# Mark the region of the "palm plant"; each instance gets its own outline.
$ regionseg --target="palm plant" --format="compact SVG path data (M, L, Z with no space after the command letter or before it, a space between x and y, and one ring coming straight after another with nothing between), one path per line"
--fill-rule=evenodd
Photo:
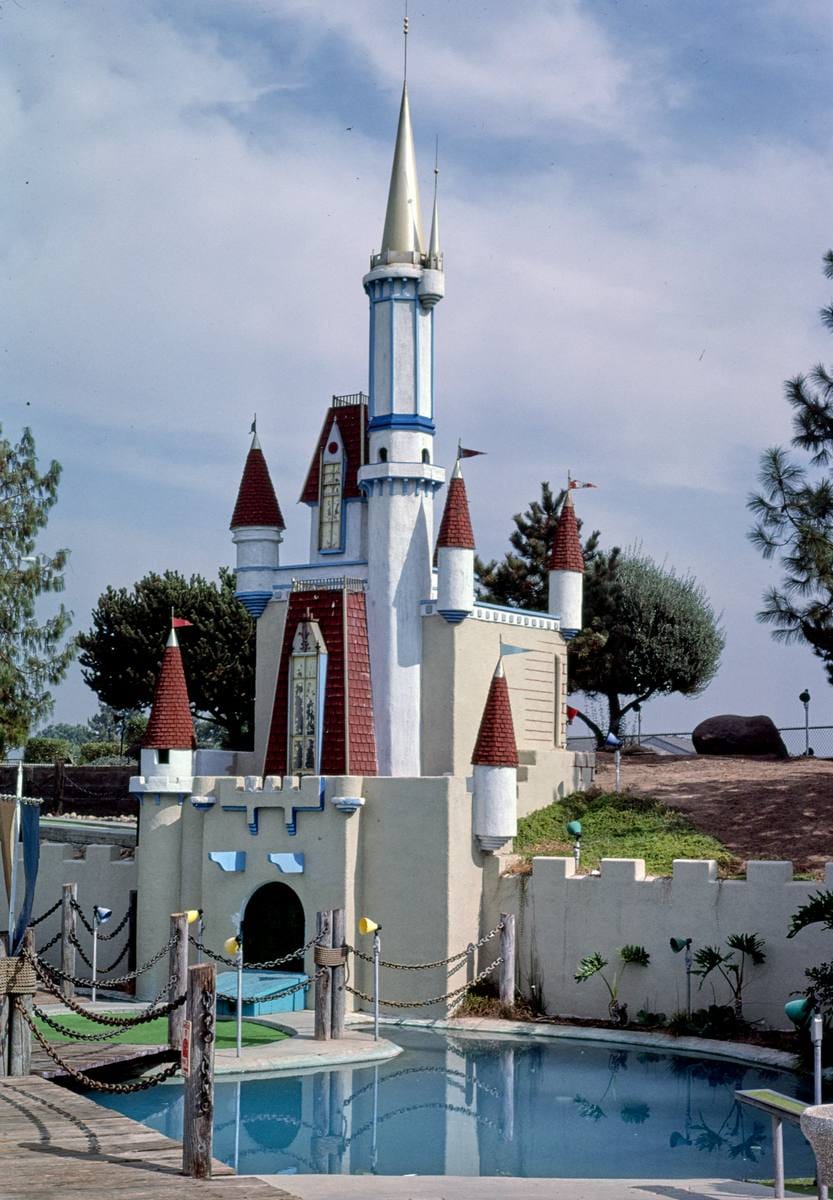
M623 1027L628 1022L627 1005L619 1002L618 995L624 973L628 966L648 967L650 959L649 953L641 945L627 944L620 949L619 954L621 964L616 967L610 979L603 973L610 963L597 951L581 959L574 977L576 982L581 983L599 974L609 994L608 1009L612 1022Z
M725 940L729 951L723 952L719 946L705 946L697 950L694 956L695 965L692 973L700 976L700 989L707 978L716 970L730 988L735 1019L743 1021L743 993L747 980L746 973L748 965L761 966L766 959L763 940L756 934L735 933Z

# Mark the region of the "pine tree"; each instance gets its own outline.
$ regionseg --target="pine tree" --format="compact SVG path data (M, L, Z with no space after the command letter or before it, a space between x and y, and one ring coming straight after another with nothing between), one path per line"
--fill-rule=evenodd
M772 586L765 592L757 620L773 626L772 637L783 642L804 641L824 663L829 680L833 683L833 479L826 470L833 459L833 375L819 362L808 375L799 375L785 382L786 398L792 409L793 447L805 456L797 461L782 447L771 447L762 454L759 472L760 491L749 496L748 506L758 519L748 536L766 560L777 557L783 570L781 586ZM833 333L833 303L820 310L822 323ZM833 251L826 252L823 269L827 278L833 280Z
M53 707L51 690L65 675L74 653L74 646L63 642L72 617L62 604L54 614L41 619L37 614L37 599L46 593L60 593L64 586L63 571L69 554L64 548L49 555L36 552L38 534L47 525L49 514L57 499L61 468L54 460L44 474L39 473L35 445L31 430L26 427L17 446L0 435L0 755L26 741L29 731L43 721Z

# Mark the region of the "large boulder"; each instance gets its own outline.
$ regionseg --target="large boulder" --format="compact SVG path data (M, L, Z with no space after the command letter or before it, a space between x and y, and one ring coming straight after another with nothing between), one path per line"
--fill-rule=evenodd
M788 752L777 728L771 718L765 715L747 716L725 714L703 720L693 731L692 739L696 753L703 755L772 755L783 758L788 758Z

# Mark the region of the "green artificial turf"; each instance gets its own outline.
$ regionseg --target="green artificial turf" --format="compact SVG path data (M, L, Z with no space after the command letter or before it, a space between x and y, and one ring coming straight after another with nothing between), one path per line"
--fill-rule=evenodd
M168 1037L167 1017L160 1017L151 1021L134 1026L108 1040L117 1043L121 1042L142 1045L166 1045ZM244 1020L242 1028L242 1044L246 1046L267 1044L281 1040L289 1036L275 1028ZM108 1027L74 1014L54 1015L56 1021L78 1032L91 1033L105 1033ZM236 1046L236 1024L234 1018L216 1020L216 1046L221 1049ZM73 1038L60 1033L44 1022L37 1020L38 1027L48 1041L58 1043L71 1042ZM125 1016L130 1014L107 1012L107 1016Z
M668 808L657 800L628 793L590 793L573 794L521 819L514 845L515 852L530 861L534 855L568 855L572 853L573 840L566 832L567 821L580 820L583 828L581 844L581 868L588 871L597 868L601 858L644 858L648 874L671 875L673 859L700 858L715 858L723 874L732 873L738 864L728 849L716 839L697 830L685 816Z

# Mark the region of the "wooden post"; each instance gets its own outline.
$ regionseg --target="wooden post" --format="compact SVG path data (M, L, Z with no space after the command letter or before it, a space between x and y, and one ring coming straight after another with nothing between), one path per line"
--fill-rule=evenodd
M331 989L331 969L327 967L315 981L315 1003L314 1036L315 1040L329 1040L331 1036L332 1020ZM329 909L317 912L316 920L317 944L331 949L333 941L333 930L332 913ZM316 976L320 968L316 967Z
M329 1125L330 1144L329 1153L329 1168L328 1173L332 1175L339 1175L343 1173L343 1160L345 1145L343 1133L344 1115L344 1096L345 1088L344 1073L337 1069L330 1072ZM339 913L344 910L334 910Z
M502 960L500 965L499 984L499 995L500 1003L507 1006L513 1007L515 1002L515 977L516 967L515 918L514 914L502 913L500 918L503 925L500 937L500 953Z
M331 973L332 999L332 1039L339 1039L345 1037L345 1014L346 1008L345 971L345 964L333 968ZM332 909L332 941L335 948L342 947L346 941L346 931L345 914L343 908Z
M188 972L188 948L187 913L176 913L170 915L170 936L175 939L169 951L169 977L168 1000L172 1001L181 995L187 986ZM168 1043L172 1050L179 1051L182 1041L184 1022L186 1018L184 1004L168 1012Z
M62 890L61 931L61 971L67 975L74 976L76 972L76 954L75 947L71 939L76 936L77 916L74 904L77 900L77 883L64 883ZM75 987L71 982L62 981L62 991L65 998L71 1000L75 994Z
M9 1063L10 1001L8 994L2 993L0 997L0 1078L8 1075ZM5 932L0 934L0 959L7 957L8 936Z
M24 1017L17 1011L17 1007L12 1002L9 1041L9 1076L24 1076L30 1074L31 1060L31 1031ZM29 927L24 934L23 947L30 952L34 953L34 931ZM13 998L20 1002L31 1018L33 997L30 993Z
M317 1174L327 1174L329 1165L330 1086L327 1072L317 1072L313 1077L313 1098L314 1132L310 1142L311 1155Z
M187 972L187 1016L191 1023L191 1039L189 1072L185 1079L183 1122L183 1174L202 1179L211 1178L214 1101L214 1057L216 1022L216 974L213 962L191 966Z

